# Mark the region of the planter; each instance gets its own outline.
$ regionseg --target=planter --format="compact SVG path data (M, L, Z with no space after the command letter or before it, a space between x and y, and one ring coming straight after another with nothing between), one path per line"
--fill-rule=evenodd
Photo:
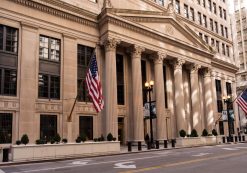
M209 136L205 137L195 137L179 138L175 139L177 140L177 144L175 144L179 147L189 147L198 146L211 145L215 145L223 142L222 141L221 137L217 136L218 137L214 136Z
M55 144L33 145L18 145L20 146L14 145L12 147L12 161L16 162L17 161L41 160L63 158L75 157L91 155L100 155L112 153L119 153L120 151L120 142L87 142L85 143L75 143L59 144Z

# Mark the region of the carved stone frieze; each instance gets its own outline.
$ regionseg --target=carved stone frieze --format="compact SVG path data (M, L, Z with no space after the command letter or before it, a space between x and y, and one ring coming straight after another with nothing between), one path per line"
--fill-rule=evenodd
M145 48L137 45L134 45L132 51L132 58L141 58L141 55L144 50L145 52Z
M119 42L121 41L114 38L109 38L105 40L104 43L103 42L106 51L115 51L117 46L117 44L121 43Z
M0 102L0 110L18 110L19 108L19 102L12 100L14 101L10 100L3 100L1 101Z
M92 104L88 104L84 105L85 104L81 105L77 105L76 108L76 112L79 113L90 113L95 114L96 112Z
M36 103L35 106L35 110L38 112L52 112L61 113L62 111L62 104L58 103Z

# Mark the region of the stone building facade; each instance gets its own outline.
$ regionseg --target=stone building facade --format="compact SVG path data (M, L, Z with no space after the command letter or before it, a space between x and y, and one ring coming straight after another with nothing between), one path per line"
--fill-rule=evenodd
M144 103L148 101L147 96L143 89L146 81L154 80L154 89L152 93L152 100L156 102L156 117L153 121L154 140L163 140L178 137L179 131L183 129L189 134L195 128L200 136L203 129L207 129L211 134L212 129L216 129L220 135L228 135L228 124L222 120L221 111L226 108L222 100L222 95L229 95L236 96L236 87L235 74L238 69L235 64L232 48L232 40L227 5L224 0L179 0L172 1L134 0L7 0L0 0L0 64L1 88L0 99L1 143L13 143L24 134L28 134L30 140L33 144L36 139L53 137L56 132L70 141L74 141L78 135L85 133L90 141L102 134L105 136L110 132L123 143L127 141L143 141L145 134L149 133L149 120L144 117ZM105 105L104 110L97 114L86 94L84 81L88 63L92 52L95 48L103 90ZM236 130L239 124L237 117L231 127ZM75 98L79 93L79 98L72 113L71 112Z

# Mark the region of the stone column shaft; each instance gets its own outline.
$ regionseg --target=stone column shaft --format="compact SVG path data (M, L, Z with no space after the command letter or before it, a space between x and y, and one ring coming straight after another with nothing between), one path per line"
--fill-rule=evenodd
M206 69L204 72L204 85L205 91L204 96L205 100L206 116L206 127L209 133L211 133L212 130L214 125L214 118L213 103L213 99L212 82L211 73L210 69Z
M144 52L144 48L140 47L135 45L131 57L132 55L132 81L133 89L132 93L133 97L133 125L134 137L134 141L143 141L144 139L144 135L143 116L143 109L142 90L142 84L141 65L141 54L143 50Z
M182 59L178 59L175 63L174 61L174 79L175 97L175 111L177 123L177 132L179 133L180 130L186 130L186 121L184 105L184 101L183 84L182 71L182 67L185 62L186 61Z
M109 134L107 133L112 133L113 137L117 137L118 133L117 128L118 130L117 123L117 86L116 67L116 48L118 41L114 39L109 39L104 42L105 47L105 93L104 98L105 96L105 136Z
M199 134L200 134L202 130L200 129L202 128L201 119L202 119L201 114L200 103L201 105L200 98L199 87L198 70L200 67L200 66L195 64L194 66L193 64L190 72L191 88L191 93L192 109L193 125L193 129L196 129L198 133Z
M166 55L158 53L158 57L155 60L155 83L154 83L156 98L156 103L157 125L156 134L157 132L157 140L162 140L167 139L166 132L167 127L165 127L165 98L164 87L163 64L163 59L164 59Z

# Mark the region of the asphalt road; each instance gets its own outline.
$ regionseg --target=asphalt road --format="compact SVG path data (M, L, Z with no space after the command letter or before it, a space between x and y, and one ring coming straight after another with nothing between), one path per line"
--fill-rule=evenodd
M22 165L0 166L0 173L114 173L118 172L123 173L137 173L142 172L149 173L201 173L247 173L247 143L243 144L228 144L224 145L190 148L165 150L137 153L100 157L96 157L79 159L39 163L34 163Z

